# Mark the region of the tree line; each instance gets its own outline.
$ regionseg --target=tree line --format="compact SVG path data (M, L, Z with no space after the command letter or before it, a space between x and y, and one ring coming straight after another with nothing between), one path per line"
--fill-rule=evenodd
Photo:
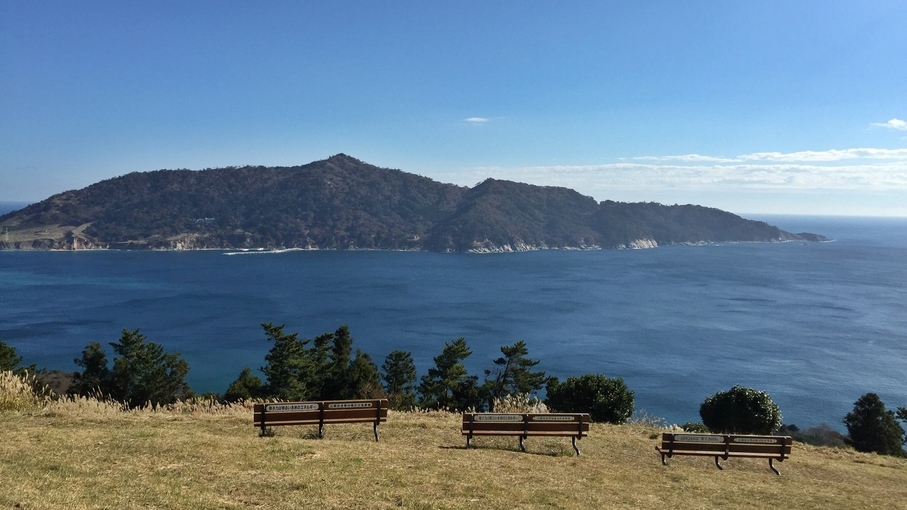
M535 396L544 388L546 393L545 404L554 412L589 412L593 421L623 424L633 415L634 395L621 378L611 378L598 374L587 374L561 381L535 368L541 361L531 358L524 340L500 348L501 354L484 373L484 380L468 372L464 362L472 353L464 337L448 341L425 374L419 379L411 352L396 350L388 354L380 369L368 354L353 348L353 339L347 325L308 340L271 323L261 324L270 348L260 369L263 381L247 365L222 395L203 395L230 402L259 399L289 401L388 398L391 409L404 410L421 409L494 411L496 404L511 396ZM196 397L186 381L190 365L175 352L166 352L162 346L148 340L139 330L123 330L119 341L109 343L115 355L111 366L100 343L90 342L74 362L83 370L74 373L67 393L117 401L130 408L148 405L163 405ZM706 398L700 407L701 423L687 423L682 427L689 432L757 434L786 433L803 442L832 444L827 437L838 433L820 427L801 431L794 425L783 425L780 409L766 392L738 385ZM907 406L889 411L876 393L868 393L860 397L843 420L849 434L839 439L858 451L906 457L907 433L899 422L907 423ZM14 348L0 341L0 371L35 372L36 365L23 366Z
M223 395L223 400L276 399L290 401L388 397L390 407L397 410L428 409L493 411L497 402L511 395L535 396L545 387L547 395L546 405L556 410L590 412L593 420L624 424L633 414L634 396L621 379L589 374L562 382L535 368L541 361L530 358L526 344L523 340L500 348L501 356L493 360L491 368L484 370L484 380L470 373L463 362L473 353L463 337L446 342L440 354L434 358L434 365L419 379L411 352L396 350L388 354L380 369L370 356L358 350L352 357L352 338L346 325L332 333L327 332L312 339L299 338L298 333L285 333L283 325L261 324L271 347L260 370L265 380L253 374L250 367L245 367Z

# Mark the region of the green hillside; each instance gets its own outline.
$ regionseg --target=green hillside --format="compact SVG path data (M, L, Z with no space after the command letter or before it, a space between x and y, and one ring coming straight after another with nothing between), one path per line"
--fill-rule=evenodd
M159 249L241 249L264 248L422 250L439 251L520 251L550 248L626 248L704 242L745 241L822 240L821 236L797 235L720 210L698 206L668 206L652 203L598 202L567 188L545 187L491 179L470 188L441 183L413 174L373 166L343 154L298 167L235 167L201 170L164 170L132 173L100 182L80 190L68 191L0 217L0 249L73 249L96 248Z

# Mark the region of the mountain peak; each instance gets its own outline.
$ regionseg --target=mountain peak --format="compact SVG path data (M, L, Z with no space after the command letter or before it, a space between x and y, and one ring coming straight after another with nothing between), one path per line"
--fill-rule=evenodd
M0 217L0 249L72 249L88 247L140 249L267 248L427 250L434 251L518 251L547 248L607 248L726 241L777 241L808 237L784 233L766 224L747 220L722 211L693 206L673 207L652 204L600 203L569 188L546 187L489 178L473 189L442 183L410 173L377 167L340 152L325 160L294 168L252 167L211 169L194 172L174 170L134 173L96 183L84 189L66 192Z

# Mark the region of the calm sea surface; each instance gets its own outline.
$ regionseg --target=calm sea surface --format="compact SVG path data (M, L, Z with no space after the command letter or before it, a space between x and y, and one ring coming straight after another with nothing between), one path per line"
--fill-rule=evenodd
M864 392L877 392L890 408L907 404L907 219L796 217L758 217L789 231L821 233L836 240L828 243L733 244L626 251L549 251L515 254L476 255L399 252L293 252L226 256L223 252L0 252L0 339L14 346L27 364L70 370L87 342L116 342L123 328L140 329L149 339L179 352L191 363L189 381L196 391L223 391L245 366L259 368L269 347L259 323L272 321L309 338L348 323L357 346L380 363L394 348L412 352L421 376L448 340L464 336L474 352L466 364L476 376L491 366L501 347L524 339L543 370L562 378L592 372L623 378L636 395L637 409L673 422L699 421L698 408L705 397L739 384L768 391L781 408L785 421L803 427L826 423L842 431L841 419Z

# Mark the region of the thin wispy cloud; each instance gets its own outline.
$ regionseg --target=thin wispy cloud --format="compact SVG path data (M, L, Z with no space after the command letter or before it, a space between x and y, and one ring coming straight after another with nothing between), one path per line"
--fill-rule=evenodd
M731 158L694 155L627 158L624 162L595 165L556 166L538 166L515 168L486 167L474 169L475 174L542 185L564 186L579 190L639 190L668 189L694 191L733 191L778 190L797 191L848 190L880 191L907 190L907 149L889 149L858 148L852 149L787 153L766 152L743 155Z
M763 152L741 155L734 157L719 157L693 154L661 156L643 156L630 158L635 161L648 161L690 163L736 163L765 161L784 162L830 162L857 159L876 159L907 160L907 149L852 148L843 150L835 149L823 151L803 151L786 153L778 152Z
M475 124L477 125L486 123L490 121L490 119L489 118L479 117L472 117L464 119L464 123L465 122L469 124Z
M902 120L895 118L893 118L885 123L872 123L873 126L881 127L898 130L907 131L907 121Z
M740 161L739 159L691 154L685 155L657 156L642 156L630 158L633 160L638 161L668 161L691 162L733 162Z

